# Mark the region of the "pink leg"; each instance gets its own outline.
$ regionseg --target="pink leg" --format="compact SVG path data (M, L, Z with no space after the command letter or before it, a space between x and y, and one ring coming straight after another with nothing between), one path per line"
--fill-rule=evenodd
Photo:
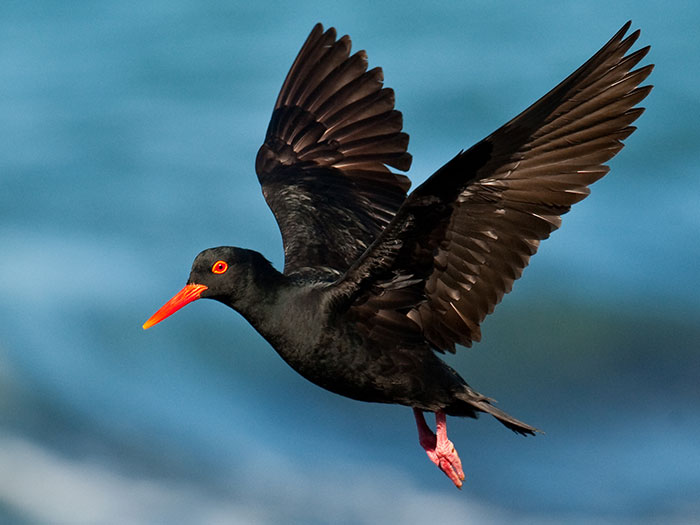
M462 482L465 478L462 468L461 461L451 441L447 438L446 425L446 417L444 413L439 411L435 413L436 419L436 429L437 435L430 429L425 421L422 410L413 408L418 430L419 442L426 452L431 461L437 465L453 482L457 488L462 488Z

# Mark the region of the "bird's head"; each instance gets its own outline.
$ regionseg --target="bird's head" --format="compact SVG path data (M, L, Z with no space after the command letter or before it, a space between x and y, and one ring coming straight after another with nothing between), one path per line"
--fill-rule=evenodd
M251 270L256 262L256 257L263 258L259 253L248 250L234 247L218 247L202 251L194 260L188 281L184 288L174 296L144 323L143 328L147 329L161 321L191 302L201 298L208 298L215 299L230 305L235 304L237 296L244 292L251 280Z

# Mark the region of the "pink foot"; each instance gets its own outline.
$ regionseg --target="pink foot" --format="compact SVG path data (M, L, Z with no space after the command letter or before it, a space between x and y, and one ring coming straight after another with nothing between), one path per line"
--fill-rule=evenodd
M429 428L423 416L423 411L414 408L414 414L417 424L420 444L425 450L430 460L438 466L450 479L454 483L456 487L461 489L462 482L465 478L459 456L451 441L447 438L446 427L446 417L444 413L439 411L435 413L436 417L436 434Z

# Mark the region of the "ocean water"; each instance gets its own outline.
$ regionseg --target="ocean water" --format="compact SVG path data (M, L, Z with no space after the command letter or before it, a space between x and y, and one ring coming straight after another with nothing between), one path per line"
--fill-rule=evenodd
M694 523L700 519L700 304L697 262L700 258L700 118L698 5L687 1L662 6L632 2L545 3L349 2L258 3L169 1L137 2L4 2L0 8L0 368L0 523L539 523ZM476 389L497 399L506 411L546 431L535 438L520 438L490 419L448 421L450 436L460 452L467 476L463 491L456 491L419 448L411 412L404 407L363 404L330 394L299 378L239 316L213 301L198 301L147 333L142 322L185 283L193 257L203 248L228 244L258 249L279 267L283 264L279 233L260 193L252 165L282 80L313 24L319 21L351 35L355 49L367 49L371 66L382 66L410 134L414 184L529 105L586 60L629 18L642 30L640 45L653 45L646 63L656 63L647 109L607 177L565 218L563 228L546 241L513 291L483 325L485 341L448 359Z

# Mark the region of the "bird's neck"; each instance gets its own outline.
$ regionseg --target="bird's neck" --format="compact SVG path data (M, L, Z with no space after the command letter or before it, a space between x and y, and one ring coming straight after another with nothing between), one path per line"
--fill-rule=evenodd
M284 359L290 362L295 354L314 341L323 326L324 298L323 287L290 278L279 272L265 259L250 267L249 278L240 283L234 300L228 299L218 299L237 311L267 340Z
M231 293L215 298L240 313L255 327L265 323L271 312L283 293L288 284L286 277L278 271L261 255L256 252L251 252L255 257L245 266L245 270L240 273L236 282L231 283L232 288Z

